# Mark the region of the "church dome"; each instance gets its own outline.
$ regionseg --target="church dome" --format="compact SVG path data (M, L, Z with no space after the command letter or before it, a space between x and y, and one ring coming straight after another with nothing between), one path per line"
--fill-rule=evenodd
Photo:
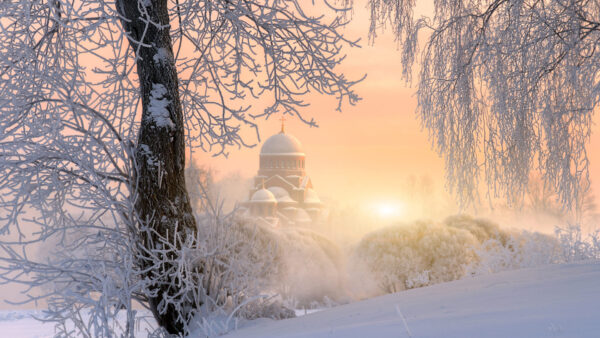
M277 201L273 193L268 190L263 188L257 191L253 194L251 198L251 202L264 203L277 203Z
M290 196L289 194L284 188L276 186L273 186L268 188L269 191L272 192L276 199L278 203L296 203Z
M264 143L261 149L260 155L300 155L304 156L304 152L301 144L294 136L281 132L268 138Z

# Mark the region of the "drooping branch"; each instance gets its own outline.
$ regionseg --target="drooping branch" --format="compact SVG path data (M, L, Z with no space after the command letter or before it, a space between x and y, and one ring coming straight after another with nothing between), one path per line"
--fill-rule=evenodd
M479 199L479 182L484 179L487 183L487 194L490 199L502 196L512 203L522 201L532 170L541 172L547 185L558 191L561 203L567 208L578 209L584 192L589 185L588 163L586 148L589 141L592 115L598 103L598 76L600 61L597 51L600 34L598 28L600 4L596 1L568 1L546 0L519 1L505 0L471 1L435 1L432 17L416 19L411 12L415 2L406 0L369 1L372 12L371 37L382 23L391 23L394 34L401 44L403 55L414 55L402 59L405 77L409 79L418 45L424 46L420 53L417 113L435 148L443 156L449 185L458 195L465 206ZM417 42L420 34L425 43Z

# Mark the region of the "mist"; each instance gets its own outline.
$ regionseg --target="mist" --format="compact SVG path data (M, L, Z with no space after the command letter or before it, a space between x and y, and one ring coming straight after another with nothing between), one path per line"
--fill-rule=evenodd
M261 290L291 309L310 309L327 307L394 292L446 282L475 275L566 261L560 237L554 233L559 229L566 229L573 220L569 215L565 215L553 200L553 195L549 192L532 188L519 208L498 202L494 208L474 208L461 212L449 195L439 188L427 177L408 176L397 200L370 201L360 204L348 204L326 196L322 198L327 206L323 222L294 227L286 226L270 227L256 221L236 209L240 202L247 200L252 181L239 174L229 174L216 179L212 170L195 165L189 172L197 176L189 176L189 191L216 200L223 213L231 213L246 230L254 234L251 240L264 247L258 260L269 265L269 270ZM592 195L590 194L584 232L595 228L596 213ZM203 210L202 198L196 198L196 209Z

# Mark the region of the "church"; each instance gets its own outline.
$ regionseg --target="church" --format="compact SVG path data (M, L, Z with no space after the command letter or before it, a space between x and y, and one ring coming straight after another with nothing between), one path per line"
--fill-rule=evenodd
M242 205L251 216L265 221L273 225L305 225L319 223L322 215L323 205L313 188L310 177L306 174L305 167L306 156L300 142L293 136L285 132L285 127L282 120L281 132L271 136L264 142L260 150L259 169L249 193L249 200Z

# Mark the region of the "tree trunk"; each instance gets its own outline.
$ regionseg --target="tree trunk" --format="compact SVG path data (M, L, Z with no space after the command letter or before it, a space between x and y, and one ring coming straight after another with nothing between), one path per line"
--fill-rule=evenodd
M173 237L176 230L183 237L195 234L196 225L185 184L184 168L185 164L185 150L183 114L178 89L178 80L173 54L170 32L168 7L166 0L117 0L116 5L119 12L123 17L122 24L137 58L137 67L143 110L135 157L137 165L136 180L136 188L137 198L135 206L140 222L140 227L146 226L155 232L142 232L143 247L148 251L157 249L160 236L167 238L177 247ZM143 268L148 269L147 276L154 279L152 289L156 296L150 297L149 304L159 324L172 334L183 333L184 321L190 320L186 313L181 313L172 305L167 305L166 311L159 312L158 307L160 302L168 296L188 304L182 304L184 309L193 309L192 300L186 300L184 295L178 295L177 276L169 276L166 272L173 268L172 263L158 264L147 257L141 264Z

